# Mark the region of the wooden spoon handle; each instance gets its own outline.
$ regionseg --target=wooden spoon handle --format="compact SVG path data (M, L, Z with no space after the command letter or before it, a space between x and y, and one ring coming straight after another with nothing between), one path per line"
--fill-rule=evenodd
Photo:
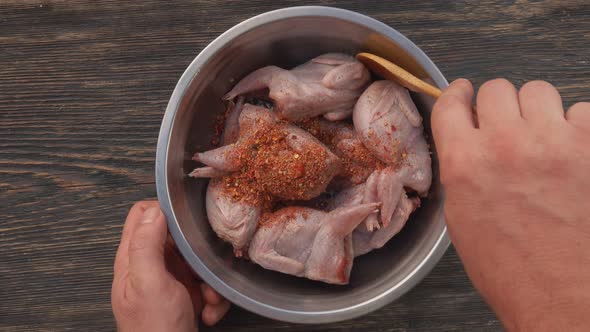
M437 99L441 96L442 91L436 87L420 79L399 66L386 59L370 53L363 52L356 54L356 58L365 65L373 72L388 80L396 81L396 82L410 90L419 93L423 93ZM472 104L472 112L475 125L478 128L478 119L476 106Z
M395 81L412 91L420 93L424 93L435 98L441 97L442 91L436 87L418 78L409 72L388 60L373 54L364 52L356 54L356 58L367 66L372 71L382 76L387 79Z

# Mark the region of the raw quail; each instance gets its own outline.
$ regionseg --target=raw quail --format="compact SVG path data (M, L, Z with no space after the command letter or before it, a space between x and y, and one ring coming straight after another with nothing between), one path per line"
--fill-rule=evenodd
M349 117L358 98L370 81L370 75L367 69L352 56L336 53L329 53L317 57L305 63L290 70L286 70L275 66L268 66L257 70L244 77L224 98L229 100L241 95L265 89L269 90L268 96L274 103L274 109L279 117L285 119L293 121L308 119L317 116L322 115L327 119L334 121Z
M249 248L249 256L251 260L265 268L297 276L334 284L347 284L354 257L351 234L358 224L364 220L368 214L374 212L380 204L372 203L340 208L328 212L302 207L286 207L264 218L262 223L253 238Z

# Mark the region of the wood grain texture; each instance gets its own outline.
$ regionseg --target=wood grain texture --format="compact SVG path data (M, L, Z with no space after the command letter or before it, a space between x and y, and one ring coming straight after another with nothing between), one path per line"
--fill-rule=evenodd
M115 329L109 302L113 258L126 212L134 201L154 197L154 156L159 123L174 85L190 61L217 35L248 17L273 9L304 4L321 4L355 10L386 22L410 38L432 58L449 80L460 77L470 78L478 85L490 78L506 77L519 85L528 80L545 79L558 86L566 105L589 99L590 53L590 5L583 1L430 1L401 3L380 1L174 1L27 1L0 1L0 331L107 331ZM454 251L450 249L442 261L421 284L397 302L360 319L321 326L301 326L271 321L235 307L218 326L202 330L215 331L497 331L502 328L470 284Z

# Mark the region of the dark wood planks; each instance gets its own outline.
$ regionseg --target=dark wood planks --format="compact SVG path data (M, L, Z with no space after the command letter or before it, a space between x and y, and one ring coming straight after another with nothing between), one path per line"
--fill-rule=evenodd
M170 4L158 1L9 1L0 4L0 331L115 330L109 300L112 261L126 212L134 201L155 196L153 165L159 123L176 81L191 60L208 42L233 25L263 11L308 3L342 7L373 16L399 30L424 49L448 78L469 77L477 84L494 77L506 77L520 85L526 80L545 79L557 85L567 105L590 98L588 83L590 75L590 6L583 1L432 1L399 3L376 1L176 1ZM498 331L500 325L469 283L452 249L426 280L399 301L365 317L336 324L309 327L275 322L235 308L221 324L207 331L239 331L276 330L303 331Z

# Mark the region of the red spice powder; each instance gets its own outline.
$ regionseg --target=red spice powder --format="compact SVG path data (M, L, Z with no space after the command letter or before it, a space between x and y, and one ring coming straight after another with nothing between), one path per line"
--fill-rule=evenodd
M241 166L241 170L222 177L228 195L235 201L243 201L255 205L263 205L263 211L269 212L284 206L279 201L292 201L307 202L319 194L315 191L320 183L325 183L330 174L326 160L328 156L326 150L320 146L311 144L303 149L303 153L292 151L286 141L285 122L269 123L260 121L251 135L239 141L236 150L232 151L232 161ZM341 162L338 178L355 183L363 183L375 169L381 169L387 166L373 155L360 141L355 135L350 124L324 122L317 118L313 118L296 124L314 136L338 156ZM392 146L392 150L399 152L401 160L405 154ZM261 219L262 224L267 217L264 213ZM346 144L340 144L343 140L347 140Z
M244 201L257 205L263 203L267 209L271 207L275 198L289 200L305 200L310 199L317 195L316 191L319 185L326 182L329 175L327 161L327 151L320 146L311 144L305 148L303 153L294 152L287 144L285 139L286 135L283 121L275 124L260 123L252 134L239 142L232 158L235 162L242 166L240 171L233 173L222 178L227 188L227 192L236 201Z
M354 134L352 125L339 123L329 124L318 118L314 118L297 123L297 125L310 133L323 143L340 158L342 165L341 171L338 176L348 179L354 183L360 183L364 182L374 169L380 169L385 167L385 164L375 157L373 153L366 148ZM358 144L352 144L351 148L344 150L337 145L343 138L352 141L353 143L355 139Z

